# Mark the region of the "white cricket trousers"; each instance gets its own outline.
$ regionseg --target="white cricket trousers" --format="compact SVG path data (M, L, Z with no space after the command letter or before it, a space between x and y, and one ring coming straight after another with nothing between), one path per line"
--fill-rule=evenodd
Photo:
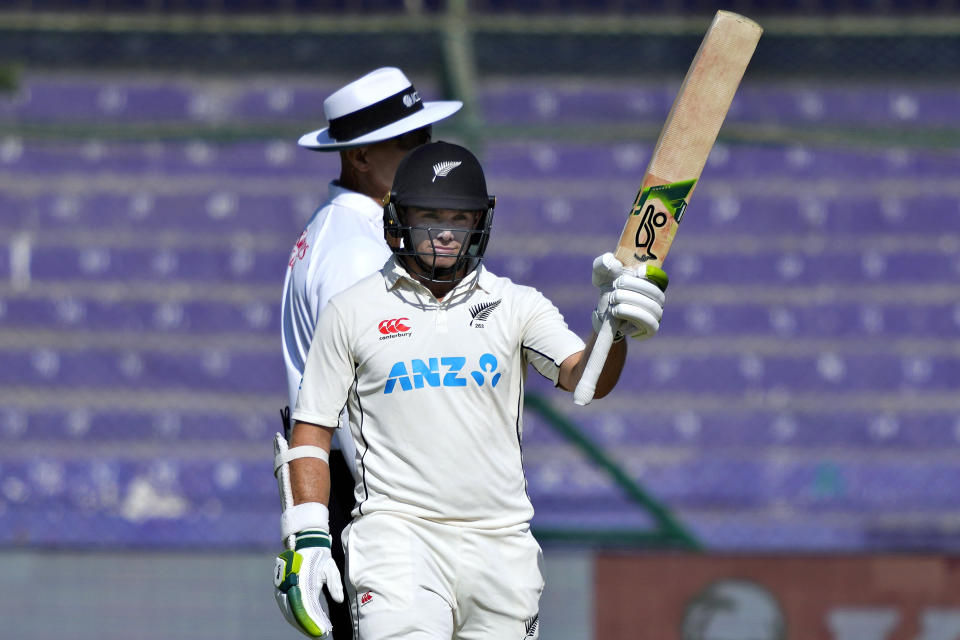
M355 519L343 533L346 558L347 587L356 638L362 640L520 640L539 638L538 606L543 587L541 550L526 524L508 529L484 530L442 524L398 514L378 512Z

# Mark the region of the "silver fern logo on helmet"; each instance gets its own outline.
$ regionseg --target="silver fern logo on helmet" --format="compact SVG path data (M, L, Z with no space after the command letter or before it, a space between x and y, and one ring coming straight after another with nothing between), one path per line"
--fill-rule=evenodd
M445 162L438 163L433 166L434 176L431 182L435 182L437 177L445 177L454 169L463 163L460 161L451 161Z

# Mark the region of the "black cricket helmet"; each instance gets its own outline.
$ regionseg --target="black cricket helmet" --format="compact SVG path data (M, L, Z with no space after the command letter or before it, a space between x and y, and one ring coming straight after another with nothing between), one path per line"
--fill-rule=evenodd
M484 173L479 161L470 151L459 145L439 141L420 146L409 152L400 163L395 174L392 188L384 203L384 228L388 236L400 240L390 244L395 255L412 257L423 273L422 277L435 282L456 282L478 266L482 260L489 238L496 199L488 194ZM458 229L409 226L406 214L407 208L432 209L481 212L476 224L462 242L459 256L455 264L448 267L436 267L436 253L417 252L411 233L415 231L428 233L433 245L438 235L447 231L465 233Z

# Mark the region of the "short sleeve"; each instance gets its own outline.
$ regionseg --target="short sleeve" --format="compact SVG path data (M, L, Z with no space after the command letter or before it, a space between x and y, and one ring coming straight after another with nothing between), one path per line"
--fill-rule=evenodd
M292 414L293 420L329 427L339 427L339 417L354 377L353 359L349 345L348 324L344 321L340 310L335 303L331 303L321 312L307 358L295 408Z
M569 329L560 311L545 297L531 288L529 312L522 332L521 345L523 358L535 368L540 374L549 379L556 385L558 380L560 366L566 358L583 350L586 346L582 339Z

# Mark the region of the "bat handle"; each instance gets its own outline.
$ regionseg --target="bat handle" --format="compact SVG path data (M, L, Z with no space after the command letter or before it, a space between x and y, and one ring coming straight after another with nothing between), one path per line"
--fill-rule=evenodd
M293 496L290 475L289 463L284 463L276 472L280 497L282 506L282 511L285 511L293 506ZM274 442L274 452L275 456L286 452L288 448L288 443L285 437L281 434L277 432ZM290 534L284 541L286 548L290 550L295 550L296 534Z
M579 382L574 392L574 400L576 405L585 406L593 400L597 382L605 364L610 349L612 345L617 325L619 321L608 313L604 318L597 335L591 353Z

